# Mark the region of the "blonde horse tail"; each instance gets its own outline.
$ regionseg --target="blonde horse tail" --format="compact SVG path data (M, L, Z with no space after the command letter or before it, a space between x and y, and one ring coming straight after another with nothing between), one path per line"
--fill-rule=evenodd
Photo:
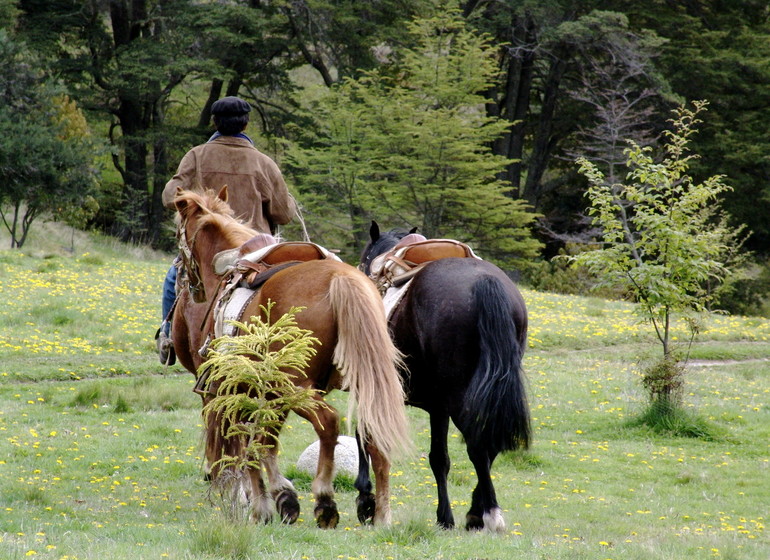
M391 457L395 452L407 452L411 447L404 403L405 396L398 370L402 365L401 355L390 338L382 301L373 283L365 276L356 270L349 273L337 274L331 280L329 296L338 327L338 339L333 358L342 378L342 389L350 392L349 417L357 417L359 431L364 439L371 442L386 456Z

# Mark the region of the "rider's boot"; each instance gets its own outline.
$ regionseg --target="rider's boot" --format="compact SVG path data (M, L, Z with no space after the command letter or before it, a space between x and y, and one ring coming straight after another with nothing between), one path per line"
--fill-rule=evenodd
M166 331L168 330L166 322L164 322L156 333L155 337L160 363L167 366L174 365L176 361L175 353L172 340Z

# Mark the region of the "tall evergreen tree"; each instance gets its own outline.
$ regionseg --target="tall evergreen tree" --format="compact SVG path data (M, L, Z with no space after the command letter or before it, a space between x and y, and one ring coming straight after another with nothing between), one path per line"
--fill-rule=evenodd
M509 185L497 178L507 160L490 152L489 144L505 130L507 123L485 116L483 93L494 71L494 61L484 39L466 30L457 13L449 11L431 18L419 19L409 26L414 46L394 53L394 68L372 73L334 88L316 102L309 112L322 134L307 138L309 145L289 152L300 191L323 193L325 200L347 214L351 230L356 231L357 249L361 250L370 218L376 218L382 223L416 226L428 237L450 237L472 242L484 254L505 263L533 256L537 248L528 228L534 217L522 201L508 196Z

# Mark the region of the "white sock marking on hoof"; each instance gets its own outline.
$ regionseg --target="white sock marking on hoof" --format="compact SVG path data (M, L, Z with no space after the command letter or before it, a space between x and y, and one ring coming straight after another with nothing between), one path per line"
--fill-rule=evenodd
M505 521L502 514L502 510L498 507L483 514L484 532L501 533L505 531Z

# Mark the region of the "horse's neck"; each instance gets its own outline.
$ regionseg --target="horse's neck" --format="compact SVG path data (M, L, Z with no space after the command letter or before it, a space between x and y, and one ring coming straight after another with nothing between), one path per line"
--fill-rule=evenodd
M240 247L247 239L242 240L225 235L214 235L211 243L207 243L205 247L203 248L199 257L199 267L201 272L201 276L207 290L214 289L218 286L221 280L220 276L216 275L213 264L214 259L219 253Z

